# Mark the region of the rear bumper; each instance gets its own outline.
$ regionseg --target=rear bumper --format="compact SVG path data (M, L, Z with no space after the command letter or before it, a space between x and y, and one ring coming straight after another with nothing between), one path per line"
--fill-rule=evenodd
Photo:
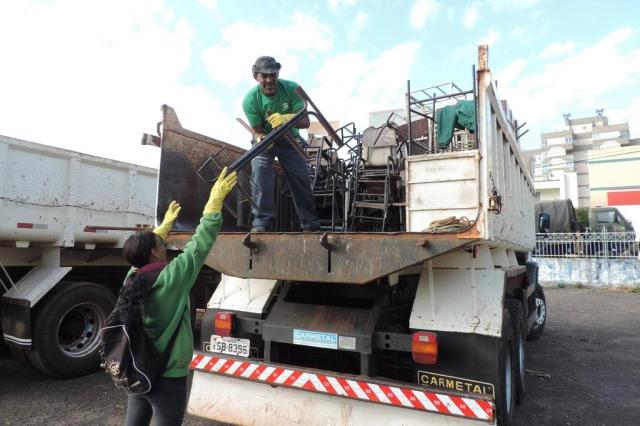
M326 375L321 372L275 365L262 362L195 352L190 367L195 370L189 403L189 413L203 417L236 424L303 424L307 425L350 424L421 424L464 425L493 423L495 408L493 402L475 397L467 397L446 393L433 393L419 388L393 385L361 379L351 376Z

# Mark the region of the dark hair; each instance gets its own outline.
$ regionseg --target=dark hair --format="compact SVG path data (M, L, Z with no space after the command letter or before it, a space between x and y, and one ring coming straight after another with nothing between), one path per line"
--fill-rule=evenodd
M123 253L126 260L134 267L139 268L149 263L152 249L156 247L159 237L151 231L146 230L140 231L130 236L125 242L123 246Z
M158 277L160 270L148 272L143 273L137 272L132 273L126 280L119 293L115 309L117 309L123 322L127 324L136 316L144 315L145 307L150 291Z

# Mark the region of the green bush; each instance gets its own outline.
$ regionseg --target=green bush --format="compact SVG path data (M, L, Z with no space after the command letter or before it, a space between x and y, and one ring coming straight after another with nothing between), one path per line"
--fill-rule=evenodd
M576 217L579 222L585 227L589 226L588 218L588 214L589 208L584 207L582 208L576 208L575 211Z

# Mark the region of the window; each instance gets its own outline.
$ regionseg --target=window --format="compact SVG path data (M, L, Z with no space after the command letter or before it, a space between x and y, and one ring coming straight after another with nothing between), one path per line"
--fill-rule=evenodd
M613 211L606 211L604 212L597 212L596 215L596 220L598 224L602 224L615 223L615 212Z

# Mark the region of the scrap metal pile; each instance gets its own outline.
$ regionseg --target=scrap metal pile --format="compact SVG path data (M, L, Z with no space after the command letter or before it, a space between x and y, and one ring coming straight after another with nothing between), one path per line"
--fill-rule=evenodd
M183 209L175 230L194 231L200 217L199 208L206 199L210 186L223 167L238 171L238 189L225 200L223 232L247 232L251 226L251 207L253 202L250 186L250 161L282 137L290 141L308 164L314 197L322 231L343 232L396 232L405 230L404 219L406 209L404 159L409 156L477 148L475 134L475 90L463 91L451 83L413 92L407 91L406 119L392 112L381 126L368 128L359 133L353 122L334 129L301 87L297 91L307 107L295 115L290 121L269 133L261 142L246 150L182 128L174 110L170 106L163 105L163 120L158 127L158 136L144 135L143 143L162 147L157 210L162 213L172 199L180 199ZM275 163L274 192L277 218L270 232L300 232L292 198L281 169ZM438 143L438 127L444 127L440 118L443 104L451 108L465 101L472 114L467 121L472 124L462 129L454 123L447 123L452 134L446 147ZM290 135L290 130L308 115L314 119L308 133L307 145L302 149ZM457 110L451 109L449 116L456 117Z

